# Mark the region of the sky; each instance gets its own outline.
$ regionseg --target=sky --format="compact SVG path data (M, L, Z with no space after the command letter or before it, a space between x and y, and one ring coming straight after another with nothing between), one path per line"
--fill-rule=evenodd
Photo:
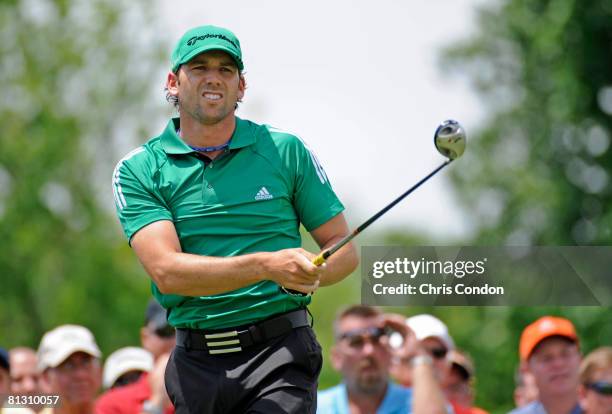
M299 135L319 157L335 190L346 206L346 215L351 227L357 226L398 196L444 161L433 145L433 132L444 119L455 119L463 125L469 134L483 118L483 109L465 76L450 77L442 71L438 62L441 48L475 33L475 7L484 0L441 0L319 1L300 2L276 0L208 2L190 1L162 2L161 19L169 44L173 45L187 29L204 24L223 26L233 31L241 41L248 89L237 115L255 122L269 124ZM436 241L468 235L470 229L446 174L453 168L462 168L460 158L380 219L375 225L379 231L390 229L412 229L429 234ZM160 120L159 129L163 128L166 120Z

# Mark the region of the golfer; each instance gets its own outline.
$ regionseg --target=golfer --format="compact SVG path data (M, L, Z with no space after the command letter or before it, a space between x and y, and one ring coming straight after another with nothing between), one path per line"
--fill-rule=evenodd
M227 29L205 25L187 31L175 46L166 83L167 98L178 106L179 117L171 119L163 132L124 157L115 167L113 184L117 213L130 244L152 280L153 294L167 310L169 323L177 328L177 344L166 369L166 386L177 413L315 413L317 380L321 367L321 349L310 326L306 308L311 299L307 294L343 279L355 269L358 261L354 246L347 244L323 266L312 265L315 253L301 249L300 223L308 230L322 250L330 247L348 233L342 206L315 155L296 135L238 118L234 113L246 90L241 47L235 35ZM144 406L149 413L157 410L151 401Z

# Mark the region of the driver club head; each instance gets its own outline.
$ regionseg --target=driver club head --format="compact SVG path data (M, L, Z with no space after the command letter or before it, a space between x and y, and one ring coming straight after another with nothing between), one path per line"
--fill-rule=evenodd
M438 151L444 156L450 160L453 160L460 157L464 153L466 145L466 134L464 129L457 121L451 120L446 120L439 125L434 134L434 143Z

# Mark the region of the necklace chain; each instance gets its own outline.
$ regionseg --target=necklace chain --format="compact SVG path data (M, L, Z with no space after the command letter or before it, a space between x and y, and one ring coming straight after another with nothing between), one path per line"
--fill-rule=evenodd
M198 147L189 145L190 148L194 150L194 151L207 153L222 150L228 148L231 140L231 138L225 143L220 145L214 146ZM181 131L179 128L177 131L177 135L181 136Z

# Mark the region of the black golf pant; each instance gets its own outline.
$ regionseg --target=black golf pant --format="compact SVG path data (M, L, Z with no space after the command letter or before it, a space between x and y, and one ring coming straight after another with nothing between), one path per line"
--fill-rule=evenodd
M205 350L196 350L177 345L174 350L167 365L165 377L166 387L177 414L195 413L200 414L274 414L278 413L315 414L318 379L322 364L321 348L311 327L305 326L292 330L284 336L277 337L265 343L249 347L240 352L218 355L211 355Z

